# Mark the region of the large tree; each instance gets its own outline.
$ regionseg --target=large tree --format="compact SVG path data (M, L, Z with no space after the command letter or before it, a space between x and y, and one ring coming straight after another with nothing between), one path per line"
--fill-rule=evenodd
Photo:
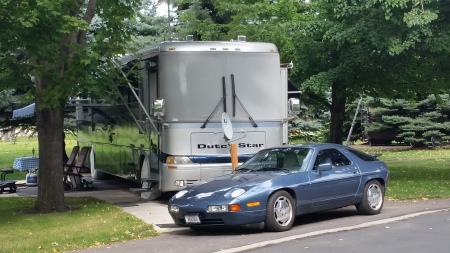
M447 18L449 7L444 1L404 1L400 3L394 0L374 1L320 0L316 0L311 3L318 14L314 20L308 24L306 30L313 40L306 51L315 53L316 57L306 59L300 55L301 60L316 62L315 66L319 65L318 71L309 75L307 80L303 82L303 88L309 92L319 90L326 91L331 87L332 97L331 108L330 142L342 143L342 125L344 118L344 112L346 101L353 101L360 96L370 95L388 97L405 97L413 100L418 91L423 94L438 93L444 89L448 89L449 73L446 69L448 64L448 47L444 46L450 42L448 35L450 24Z
M114 59L117 55L125 52L124 48L131 35L126 22L133 19L141 1L137 0L116 1L110 0L97 1L93 0L26 0L22 1L0 0L0 22L2 26L0 33L0 88L22 88L35 98L36 106L36 119L39 147L39 187L35 208L37 212L65 211L63 183L62 139L63 125L63 111L70 98L82 94L92 96L101 93L110 82ZM90 27L94 19L99 20L94 27Z

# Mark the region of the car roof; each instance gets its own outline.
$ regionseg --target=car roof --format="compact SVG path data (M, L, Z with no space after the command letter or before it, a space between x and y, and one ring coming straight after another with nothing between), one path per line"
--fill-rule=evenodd
M269 147L265 148L265 149L284 148L298 148L302 147L307 148L350 148L348 147L343 145L331 143L304 143L300 144L289 144L277 146Z

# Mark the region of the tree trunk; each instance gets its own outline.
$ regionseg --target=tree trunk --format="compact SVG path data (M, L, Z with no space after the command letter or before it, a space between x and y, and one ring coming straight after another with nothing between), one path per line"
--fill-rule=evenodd
M343 144L343 126L345 114L345 108L346 100L344 96L344 93L342 89L339 84L339 82L335 81L332 86L332 100L330 112L331 112L330 133L330 142L332 143Z
M38 188L38 193L35 205L35 211L40 213L61 212L66 210L64 199L63 174L63 158L62 142L63 124L64 120L63 115L63 108L50 108L40 109L41 102L39 94L36 100L36 114L38 135L39 157ZM35 82L38 93L41 93L46 87L46 83L37 77Z

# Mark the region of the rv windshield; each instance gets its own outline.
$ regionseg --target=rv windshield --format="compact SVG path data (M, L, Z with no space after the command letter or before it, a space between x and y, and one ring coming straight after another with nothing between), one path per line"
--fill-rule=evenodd
M160 55L160 78L163 82L160 87L160 98L164 98L166 102L166 122L181 121L196 121L203 122L211 115L212 120L219 121L223 111L232 112L232 104L228 101L226 109L223 105L225 100L232 101L232 86L231 75L234 75L235 91L248 113L244 109L242 105L236 104L236 114L232 116L234 121L248 121L250 115L256 120L265 120L268 115L279 115L279 118L283 118L283 108L279 106L271 106L261 110L260 104L266 101L280 100L280 105L283 98L280 89L279 54L259 53L245 53L221 52L213 53L209 52L193 54L189 52L165 52ZM218 107L215 113L211 114L216 107Z

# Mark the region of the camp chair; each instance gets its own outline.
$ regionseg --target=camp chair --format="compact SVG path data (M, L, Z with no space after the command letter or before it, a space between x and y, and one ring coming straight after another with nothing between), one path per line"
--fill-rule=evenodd
M78 154L78 158L75 164L71 166L67 166L69 170L73 170L70 172L66 173L70 181L70 185L72 189L77 189L82 188L84 189L88 184L88 187L92 187L92 182L89 181L81 178L83 177L81 174L82 170L87 169L89 169L89 167L85 166L85 161L88 156L90 152L90 147L85 146L83 147L82 147Z
M78 155L78 158L75 164L72 166L70 167L73 168L75 170L77 174L79 174L83 171L87 169L89 169L89 167L85 166L85 161L86 159L89 155L90 151L90 147L85 146L83 147L82 147Z
M0 183L0 194L4 192L6 187L7 189L8 187L9 193L15 193L17 188L17 187L14 180L6 180L5 178L6 174L9 174L14 172L14 170L12 169L3 169L1 170Z
M62 164L64 165L64 168L70 169L70 167L73 167L75 162L75 158L77 155L79 150L79 146L74 146L69 157L69 158L66 163Z
M79 150L79 146L74 146L68 159L66 163L63 163L64 175L63 179L64 185L64 189L67 189L72 188L71 183L69 180L69 172L72 172L75 161L75 157L77 156Z

